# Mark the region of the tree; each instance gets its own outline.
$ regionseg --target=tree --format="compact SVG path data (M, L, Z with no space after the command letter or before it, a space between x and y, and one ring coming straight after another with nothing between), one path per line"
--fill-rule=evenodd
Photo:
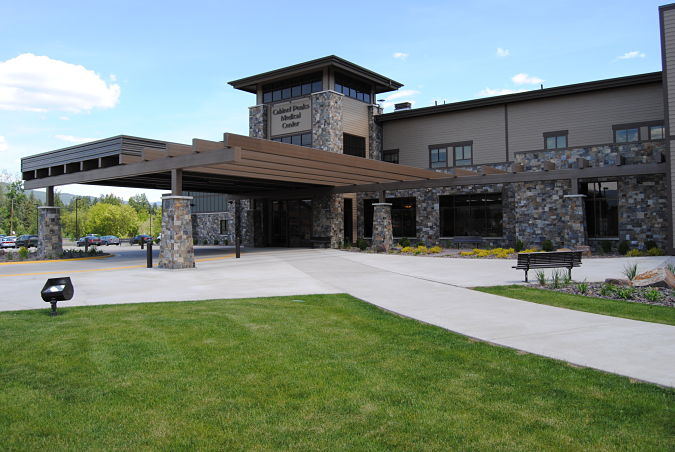
M147 215L151 209L151 205L148 200L145 194L138 194L129 198L128 203L131 207L135 209L138 214L144 213Z
M123 200L113 194L109 194L102 196L98 201L98 203L102 203L114 205L118 205L118 206L123 204Z
M99 202L89 210L86 225L88 233L96 233L101 235L132 236L136 234L138 230L139 222L138 216L135 210L128 205L116 205Z

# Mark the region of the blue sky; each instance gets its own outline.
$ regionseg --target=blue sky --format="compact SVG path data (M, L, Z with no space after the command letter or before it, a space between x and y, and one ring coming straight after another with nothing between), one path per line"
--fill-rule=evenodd
M134 1L96 2L0 0L0 171L18 174L20 157L69 146L83 140L124 134L187 143L194 137L216 140L225 132L248 134L248 107L256 102L253 95L232 89L226 82L333 53L405 84L398 96L388 101L413 101L415 107L432 105L435 100L449 102L508 92L554 86L661 70L657 8L663 2L643 1L534 2L530 1L450 1L328 2L324 8L320 2ZM60 188L65 192L87 194L115 192L127 198L137 190L127 190L70 186ZM160 192L147 192L156 201Z

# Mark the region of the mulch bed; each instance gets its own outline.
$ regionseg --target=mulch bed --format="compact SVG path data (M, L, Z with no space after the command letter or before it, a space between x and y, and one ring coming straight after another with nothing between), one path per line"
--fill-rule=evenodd
M576 283L571 283L570 285L556 289L548 285L545 286L530 284L530 287L577 295L594 297L620 301L624 301L659 306L675 307L675 290L666 288L631 287L633 290L632 298L622 298L615 296L610 296L601 290L605 283L588 283L588 289L586 294L582 294ZM655 289L660 291L661 297L658 301L651 301L645 297L646 290Z

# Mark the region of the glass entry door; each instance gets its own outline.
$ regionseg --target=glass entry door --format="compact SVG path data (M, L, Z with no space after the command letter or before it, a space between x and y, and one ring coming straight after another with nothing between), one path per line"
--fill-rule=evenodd
M294 247L304 247L311 246L312 218L312 205L311 200L272 200L269 205L270 212L269 233L269 246Z

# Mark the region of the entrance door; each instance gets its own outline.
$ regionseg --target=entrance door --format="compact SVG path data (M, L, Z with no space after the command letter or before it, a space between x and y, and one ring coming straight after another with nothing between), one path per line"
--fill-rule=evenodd
M269 231L265 231L265 236L269 237L269 245L281 247L305 247L311 245L312 219L312 205L311 200L272 200L269 204L269 215L270 221L265 223L269 226Z

